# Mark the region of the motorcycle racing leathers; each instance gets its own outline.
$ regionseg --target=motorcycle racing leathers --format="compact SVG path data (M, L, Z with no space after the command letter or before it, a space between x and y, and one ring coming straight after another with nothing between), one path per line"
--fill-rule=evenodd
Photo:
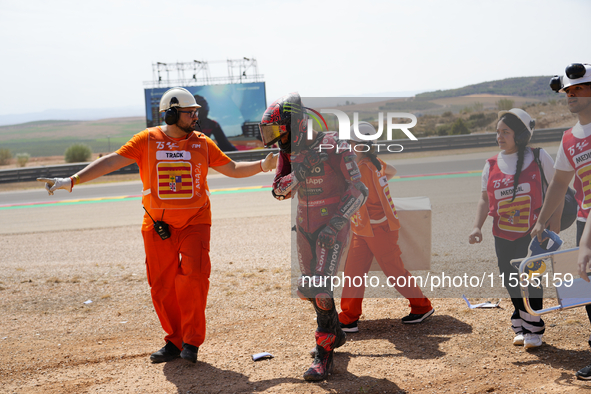
M349 237L350 225L350 218L364 203L368 193L363 183L355 160L356 156L347 142L338 140L335 133L318 133L311 145L305 147L301 152L289 154L282 151L278 159L276 176L273 183L273 196L281 200L291 197L296 191L298 200L296 217L297 233L297 253L301 274L298 283L298 296L313 303L316 312L318 327L316 334L317 345L329 352L344 343L346 337L340 328L331 287L331 277L337 273L339 263Z

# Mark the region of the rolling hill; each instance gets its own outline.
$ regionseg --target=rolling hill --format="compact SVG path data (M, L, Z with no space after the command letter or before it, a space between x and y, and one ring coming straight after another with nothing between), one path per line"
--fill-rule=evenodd
M537 76L533 77L518 77L480 83L463 87L462 88L421 93L415 96L415 100L429 100L454 97L488 94L489 95L514 96L542 99L547 99L556 98L557 95L549 88L549 82L552 76Z

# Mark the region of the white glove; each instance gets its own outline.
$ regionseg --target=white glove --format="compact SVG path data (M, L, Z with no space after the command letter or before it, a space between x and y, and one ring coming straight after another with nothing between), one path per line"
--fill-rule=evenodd
M277 161L279 154L275 154L269 153L266 157L265 159L260 161L260 165L263 172L267 172L272 170L276 168L277 162Z
M48 192L49 195L53 195L55 190L60 189L64 189L71 193L72 189L72 178L37 178L37 181L45 182L45 188Z

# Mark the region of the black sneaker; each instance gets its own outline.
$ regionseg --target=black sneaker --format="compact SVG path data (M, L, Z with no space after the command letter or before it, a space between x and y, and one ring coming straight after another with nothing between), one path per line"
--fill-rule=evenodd
M167 342L165 346L156 352L150 355L150 359L152 363L158 363L167 362L175 359L179 357L181 352L172 342Z
M340 323L341 330L347 333L354 333L359 332L358 325L358 320L355 321L349 324L346 324Z
M193 363L196 363L197 359L198 347L189 344L183 343L183 349L181 353L180 352L180 357L184 359Z
M410 314L407 316L401 319L402 323L405 324L412 324L421 323L435 312L434 308L429 311L423 314Z
M577 372L576 375L577 378L583 380L591 380L591 365L588 365Z

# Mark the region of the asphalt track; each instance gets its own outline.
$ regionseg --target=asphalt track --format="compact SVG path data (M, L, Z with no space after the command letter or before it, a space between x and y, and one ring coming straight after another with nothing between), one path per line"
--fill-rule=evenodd
M0 210L9 206L28 204L46 204L69 201L73 199L80 200L102 198L100 199L136 196L141 194L142 187L140 182L123 182L97 185L81 185L76 187L75 193L70 195L59 191L53 196L48 196L41 186L38 190L32 190L0 193ZM399 175L402 179L418 175L427 176L447 176L467 172L480 172L486 159L491 156L490 152L457 155L443 155L438 152L432 156L412 159L398 160L388 160L388 162L396 167ZM272 184L273 174L260 174L253 177L238 179L228 177L218 174L208 176L208 182L210 190L223 190L239 188L268 187ZM494 154L494 150L490 151Z
M4 234L115 227L142 223L143 212L140 201L141 182L127 182L77 186L71 194L59 189L54 196L48 196L41 183L38 190L27 190L0 193L0 234ZM388 161L398 169L397 177L391 182L404 184L393 188L395 197L428 196L434 205L465 203L476 205L479 195L480 173L486 159L499 150L491 149L490 151L446 156L439 153L426 157L398 160L390 156ZM274 200L268 190L274 174L261 174L248 178L241 179L229 178L219 174L209 174L208 183L211 191L213 218L256 217L289 213L289 204L281 204ZM460 218L455 217L456 225L461 223L467 227L472 220L474 208L470 207Z
M432 255L431 272L462 275L472 272L488 275L497 271L490 219L483 228L484 242L479 245L468 245L467 237L471 230L477 203L480 195L480 176L485 160L499 151L493 149L485 152L445 156L436 155L419 158L388 161L397 167L398 173L392 184L391 190L394 197L409 197L426 196L430 198L432 209ZM144 214L140 199L141 184L137 182L77 186L71 194L60 190L53 196L48 196L41 184L39 190L32 190L0 193L0 235L7 235L6 242L21 234L38 234L42 238L44 233L62 232L67 238L72 231L97 230L108 233L109 229L124 228L132 235L139 231ZM261 218L269 217L269 225L278 219L282 222L290 216L291 211L289 202L279 202L272 197L269 187L273 174L261 174L245 179L233 179L217 174L207 177L211 192L213 227L227 219L242 223L248 223L248 217L260 223ZM464 289L436 289L431 297L460 297ZM504 296L504 289L495 285L477 296ZM565 248L573 247L574 229L574 225L564 234ZM256 237L257 228L242 224L245 237ZM10 251L0 248L0 262ZM290 231L287 222L282 231Z

